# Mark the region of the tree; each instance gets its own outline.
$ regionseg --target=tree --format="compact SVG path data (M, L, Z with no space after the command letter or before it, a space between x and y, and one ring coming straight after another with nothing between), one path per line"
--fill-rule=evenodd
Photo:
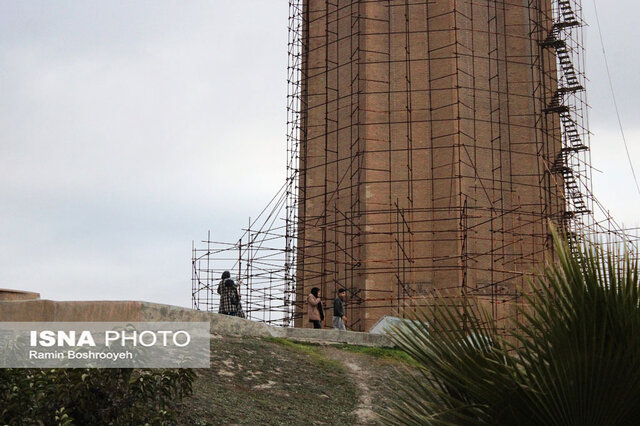
M587 242L571 250L567 241L553 234L558 263L547 267L542 276L532 283L532 293L524 296L527 302L511 330L500 334L490 316L472 302L455 305L437 304L418 315L418 326L401 326L392 330L391 337L420 364L420 377L408 376L399 379L396 401L384 418L388 424L443 425L628 425L640 423L640 310L637 253L630 254L619 248L606 252L600 244Z

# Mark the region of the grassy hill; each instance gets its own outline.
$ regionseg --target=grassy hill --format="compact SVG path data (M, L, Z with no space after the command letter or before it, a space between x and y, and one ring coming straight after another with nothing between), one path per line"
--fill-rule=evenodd
M392 398L392 379L401 371L410 372L410 361L404 353L394 349L368 348L344 345L318 345L293 342L287 340L231 337L220 337L212 340L211 368L198 370L193 395L181 402L180 410L180 424L205 425L232 424L263 425L277 424L298 425L321 424L375 424L378 412L384 408Z

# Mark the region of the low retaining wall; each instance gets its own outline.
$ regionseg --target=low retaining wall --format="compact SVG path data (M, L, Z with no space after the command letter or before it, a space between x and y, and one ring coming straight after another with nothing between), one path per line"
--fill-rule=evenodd
M4 301L27 300L35 300L40 298L40 294L35 292L24 291L11 289L0 289L0 301Z
M211 325L211 332L218 335L229 336L278 337L309 342L340 343L367 346L389 347L394 346L386 336L352 331L341 331L330 329L290 328L278 327L235 317L194 310L175 306L136 301L66 301L36 300L21 300L17 301L0 301L0 322L50 322L54 321L81 322L101 322L112 321L116 322L177 321L191 322L196 321L209 321Z

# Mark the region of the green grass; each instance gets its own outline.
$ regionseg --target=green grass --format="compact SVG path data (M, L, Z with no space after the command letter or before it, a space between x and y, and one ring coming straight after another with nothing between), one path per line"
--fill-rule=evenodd
M419 365L408 353L401 349L397 348L375 347L352 345L347 344L345 345L337 345L338 348L346 351L368 355L377 358L391 360L404 363L413 366L417 366Z
M420 366L408 353L401 349L397 348L374 347L346 344L332 345L336 348L354 353L359 353L381 359L390 360L407 364L415 367ZM326 359L319 352L319 344L315 343L292 340L281 338L266 338L265 340L280 344L311 356L322 358L331 363L340 364L335 361Z
M358 396L355 385L340 364L323 356L318 347L277 339L224 338L212 341L211 368L198 370L198 377L194 385L194 396L183 400L179 424L210 425L224 424L295 425L307 425L319 420L327 424L353 424L354 418L352 414L358 400ZM310 412L323 413L317 419L310 417Z
M194 393L180 404L179 424L207 425L230 424L265 425L307 425L319 422L326 424L354 424L357 420L354 414L360 395L357 386L360 380L365 380L376 401L376 410L389 406L392 396L390 387L399 370L408 371L413 364L407 354L398 349L366 347L351 345L334 345L328 346L279 338L252 338L227 337L211 340L211 368L197 370L198 376L194 385ZM361 376L345 367L352 362L371 372L367 375ZM308 413L319 413L315 418Z
M334 360L329 359L319 352L320 346L314 343L295 341L283 338L265 338L265 340L284 346L291 350L307 355L321 365L327 368L332 368L342 370L343 368L339 362Z

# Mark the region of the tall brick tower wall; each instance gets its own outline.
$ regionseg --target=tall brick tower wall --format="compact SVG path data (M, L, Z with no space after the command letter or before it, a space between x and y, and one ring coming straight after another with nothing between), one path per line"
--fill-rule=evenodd
M553 170L562 148L560 117L548 109L559 89L555 51L548 43L554 25L550 0L511 0L479 2L468 0L307 0L303 1L301 106L296 294L298 316L295 326L307 326L305 299L312 287L319 287L328 307L338 287L346 287L349 324L354 330L368 330L382 315L404 315L430 302L435 291L453 298L473 297L485 304L498 321L512 314L529 277L552 256L548 220L559 223L566 219L563 176Z

